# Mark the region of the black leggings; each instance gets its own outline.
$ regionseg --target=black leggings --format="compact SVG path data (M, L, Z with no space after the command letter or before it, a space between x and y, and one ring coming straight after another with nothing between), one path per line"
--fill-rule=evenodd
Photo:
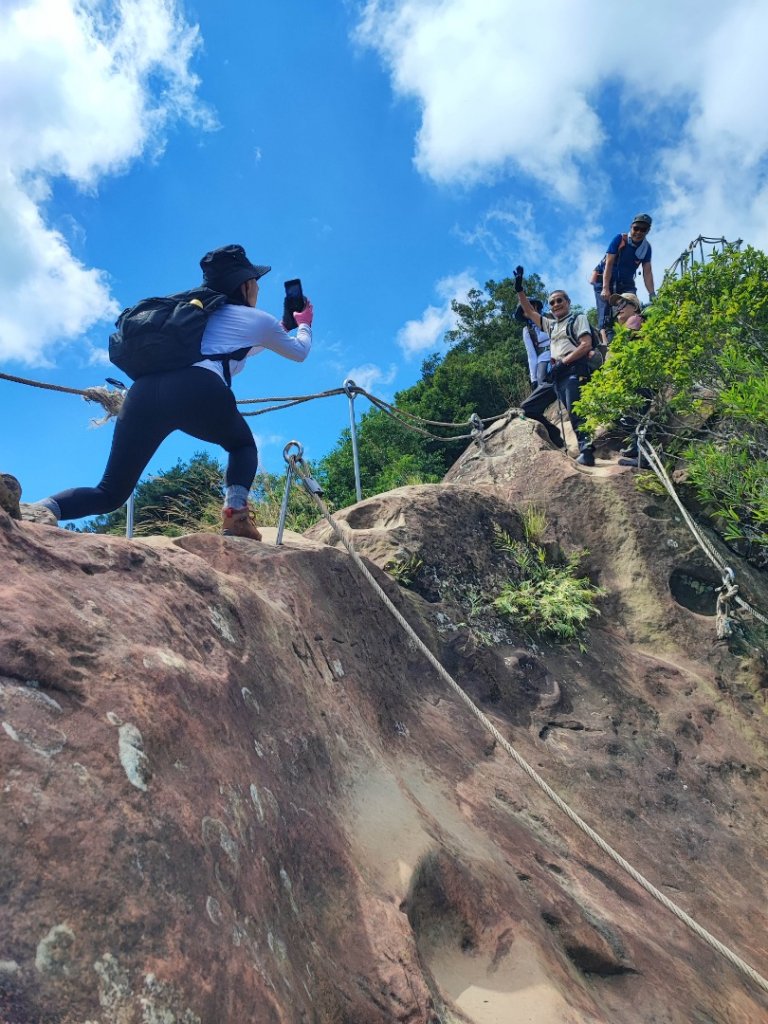
M220 445L229 454L225 483L250 488L258 467L258 454L253 434L237 407L232 391L215 372L202 367L189 367L177 371L153 374L140 378L128 391L116 423L110 454L101 482L95 487L83 487L66 490L52 496L60 508L64 520L111 512L125 503L151 458L164 439L177 429L203 441Z

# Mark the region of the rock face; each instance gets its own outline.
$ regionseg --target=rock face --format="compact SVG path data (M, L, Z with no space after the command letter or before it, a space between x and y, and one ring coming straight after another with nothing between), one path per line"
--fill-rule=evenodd
M414 646L324 523L281 547L204 534L138 541L63 532L0 513L3 621L0 630L0 762L3 784L0 872L0 1020L9 1024L500 1024L757 1024L768 1015L768 996L642 890L565 817L504 752ZM442 485L402 489L364 502L338 516L392 602L497 728L562 797L650 881L765 976L768 971L766 928L766 670L761 653L714 643L714 573L667 501L636 490L631 471L580 471L546 446L528 423L514 422L493 431L483 453L468 451ZM585 647L535 644L512 624L478 609L509 571L493 539L498 529L521 537L520 509L533 502L547 509L549 546L590 549L585 565L607 592ZM768 590L762 577L735 564L746 598L765 610Z

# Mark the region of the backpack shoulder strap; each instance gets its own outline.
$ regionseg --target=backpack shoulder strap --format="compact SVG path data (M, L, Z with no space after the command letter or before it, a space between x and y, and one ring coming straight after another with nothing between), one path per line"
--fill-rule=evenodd
M566 323L566 331L568 338L574 346L578 347L578 342L575 335L575 321L578 314L570 313Z
M539 355L549 346L541 342L536 327L531 323L529 323L526 328L530 340L534 348L535 352Z

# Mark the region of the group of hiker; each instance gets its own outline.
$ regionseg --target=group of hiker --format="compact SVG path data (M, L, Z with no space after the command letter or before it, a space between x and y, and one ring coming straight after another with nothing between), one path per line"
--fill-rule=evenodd
M94 487L78 487L59 492L37 502L61 521L112 512L126 501L161 442L175 430L222 447L227 453L222 533L260 541L261 535L247 501L258 466L258 455L253 433L239 410L230 385L231 377L241 372L247 359L268 349L297 363L306 359L312 344L313 304L303 296L299 281L286 282L286 303L281 320L256 308L260 279L272 268L251 263L241 245L227 245L206 253L200 261L204 283L196 290L142 303L124 312L109 345L117 338L121 347L134 345L141 361L118 415L108 461L100 482ZM594 449L573 407L590 372L590 356L598 343L609 344L614 316L631 327L633 318L641 318L641 308L636 292L635 275L640 266L651 300L655 296L648 238L652 217L641 213L633 219L628 233L615 235L593 274L600 334L597 344L586 314L571 314L571 299L559 288L548 295L550 313L544 314L541 300L529 300L523 289L523 267L516 267L515 280L521 318L526 321L533 392L521 405L525 415L542 423L556 448L566 445L561 431L543 415L555 400L567 411L579 444L578 463L594 466ZM153 364L154 351L168 352L178 346L176 362ZM289 285L298 285L298 304L289 305Z
M537 299L529 300L524 291L524 267L516 266L514 284L518 299L517 319L524 321L523 339L527 352L532 392L521 404L522 413L543 425L552 444L559 449L566 447L562 431L544 415L553 402L566 411L578 443L577 464L589 467L595 466L594 445L583 429L583 421L573 409L580 397L581 385L591 375L596 349L605 355L612 339L614 321L619 322L631 330L639 329L643 321L643 308L637 294L636 274L641 269L650 302L656 297L651 260L652 252L647 238L653 219L645 212L633 217L628 233L620 233L612 238L603 257L594 269L590 281L594 288L597 311L597 337L585 313L571 313L571 299L563 289L556 289L548 295L549 313L543 314L544 303ZM634 442L630 442L620 461L625 465L637 465L638 455Z

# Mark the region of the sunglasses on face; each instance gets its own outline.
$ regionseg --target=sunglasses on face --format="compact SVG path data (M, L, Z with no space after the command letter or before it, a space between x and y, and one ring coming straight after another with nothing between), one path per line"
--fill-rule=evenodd
M631 230L634 233L646 233L649 231L649 227L645 225L632 225Z
M550 300L550 306L552 307L563 304L564 304L568 301L563 298L555 298Z

